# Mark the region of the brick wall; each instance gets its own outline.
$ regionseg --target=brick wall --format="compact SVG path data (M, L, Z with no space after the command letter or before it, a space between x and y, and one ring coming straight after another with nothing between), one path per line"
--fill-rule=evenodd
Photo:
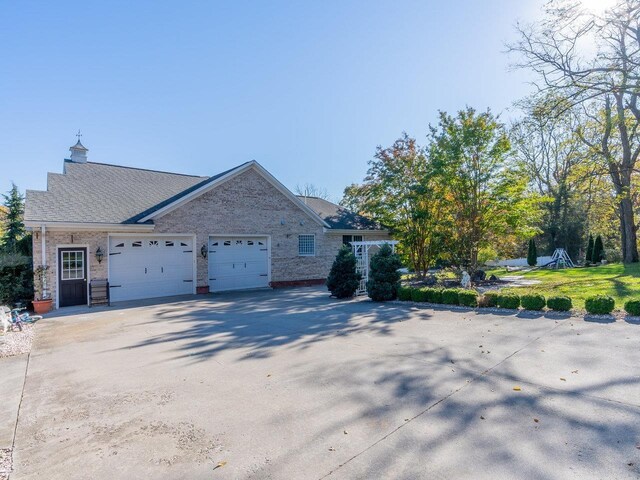
M199 252L202 245L208 245L209 235L241 234L266 235L271 236L271 279L274 284L302 284L315 280L326 278L338 250L342 244L342 234L324 232L322 226L311 219L308 214L253 170L248 170L175 210L157 219L154 233L187 234L196 236L195 252ZM108 264L108 232L46 232L47 263L51 266L48 276L48 285L52 298L56 299L56 287L57 269L56 246L88 244L88 254L90 278L107 278ZM316 256L298 256L298 238L299 234L314 234L316 241ZM197 286L202 288L208 286L208 261L197 254ZM34 266L42 264L40 237L33 236ZM377 233L364 233L364 240L386 239L388 235ZM98 264L94 254L99 246L105 254L102 264Z

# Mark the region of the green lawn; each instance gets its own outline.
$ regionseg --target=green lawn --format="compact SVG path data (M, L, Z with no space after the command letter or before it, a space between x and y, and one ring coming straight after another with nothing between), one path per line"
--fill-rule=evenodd
M502 290L520 294L527 292L541 293L546 296L563 295L572 298L574 308L584 309L584 302L587 297L598 294L605 294L614 297L618 311L623 308L624 302L632 298L640 299L640 264L625 265L617 263L596 267L565 269L561 270L540 269L527 272L515 272L507 273L505 269L492 269L489 273L494 273L499 277L507 275L522 275L526 278L539 280L543 282L534 286L505 288Z

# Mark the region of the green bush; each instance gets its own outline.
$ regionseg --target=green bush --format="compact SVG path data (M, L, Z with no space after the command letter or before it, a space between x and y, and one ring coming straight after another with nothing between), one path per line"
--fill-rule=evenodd
M458 293L459 304L463 306L474 307L478 307L478 300L477 293L473 290L460 290Z
M339 251L332 265L326 284L332 295L338 298L349 298L354 296L362 276L356 270L356 258L348 245L343 245Z
M402 286L398 288L398 299L402 301L411 301L413 292L415 289L410 287Z
M527 262L529 266L535 266L537 263L537 250L536 246L535 241L532 237L529 242L528 249L527 258Z
M555 296L547 298L547 307L552 310L557 311L561 311L563 312L570 311L572 307L572 302L571 298L564 296Z
M608 314L612 312L615 306L615 302L613 298L609 296L605 295L598 295L587 298L585 302L585 307L588 313L595 314Z
M624 308L626 312L630 315L635 316L640 316L640 300L629 300L624 304Z
M497 303L498 307L502 308L511 309L517 309L520 305L520 297L515 294L500 294L498 296Z
M448 305L459 305L459 289L444 289L442 292L442 303Z
M521 304L524 309L529 310L539 311L543 309L546 305L546 301L544 296L539 294L526 294L521 296Z
M370 268L369 279L367 283L367 291L370 298L375 301L385 301L397 299L397 293L401 276L398 270L402 265L399 256L393 252L391 248L388 244L384 244L376 254L370 259Z
M439 288L435 288L429 287L424 289L426 297L426 301L430 303L438 304L442 303L442 292L443 290Z
M427 298L426 293L424 288L413 288L411 292L411 300L415 302L426 302Z
M497 305L498 298L500 293L493 291L486 291L480 298L478 303L480 307L489 308L498 306Z

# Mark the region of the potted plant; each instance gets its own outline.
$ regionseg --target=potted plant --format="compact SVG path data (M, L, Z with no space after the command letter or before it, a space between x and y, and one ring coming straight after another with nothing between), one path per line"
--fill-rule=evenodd
M36 314L43 314L48 312L51 310L52 302L46 286L47 284L47 272L50 266L38 265L34 271L34 280L36 295L32 303Z

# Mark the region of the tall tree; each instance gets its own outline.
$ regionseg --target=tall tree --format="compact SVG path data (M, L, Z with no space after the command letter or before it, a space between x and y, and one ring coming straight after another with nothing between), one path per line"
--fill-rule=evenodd
M19 242L25 235L25 229L23 221L24 209L24 198L20 193L16 185L12 183L12 187L8 194L3 194L6 213L4 217L4 229L2 237L2 246L5 252L10 253L16 253Z
M511 127L510 135L516 158L530 177L532 186L540 195L548 199L543 205L545 213L541 227L544 241L543 250L549 254L559 247L566 249L571 257L576 257L581 248L587 223L587 203L584 199L585 178L587 174L581 166L587 162L586 148L575 133L581 119L575 110L569 109L563 116L554 116L549 110L549 105L555 105L560 99L550 96L542 99L527 99L521 102L525 115Z
M445 240L449 238L448 203L445 186L434 174L433 164L422 148L417 145L416 140L405 133L389 148L378 147L374 159L369 162L369 168L363 183L359 185L352 185L346 188L341 203L351 209L375 219L390 229L395 237L401 242L400 249L411 267L419 276L423 276L433 263Z
M457 113L455 118L441 111L438 127L431 127L431 140L430 155L434 162L436 178L451 192L450 199L455 226L456 247L452 252L454 262L474 271L478 265L478 253L481 248L494 242L500 237L515 233L519 236L531 236L539 232L531 223L538 218L539 209L534 197L527 193L527 179L509 161L511 146L503 125L488 111L479 113L470 107Z
M588 265L589 264L593 262L593 256L594 242L593 235L590 234L588 240L587 248L585 254L585 261Z
M581 8L581 2L552 1L547 5L545 18L537 24L517 27L521 39L511 47L512 51L519 53L524 60L518 66L531 69L538 74L542 82L539 86L540 93L552 92L567 100L570 106L582 106L597 127L597 135L581 135L582 139L605 163L617 195L623 260L627 263L639 261L633 198L635 194L634 173L640 153L640 107L637 102L640 91L640 3L636 0L622 0L600 17ZM566 102L556 105L556 113L561 114L567 109Z

